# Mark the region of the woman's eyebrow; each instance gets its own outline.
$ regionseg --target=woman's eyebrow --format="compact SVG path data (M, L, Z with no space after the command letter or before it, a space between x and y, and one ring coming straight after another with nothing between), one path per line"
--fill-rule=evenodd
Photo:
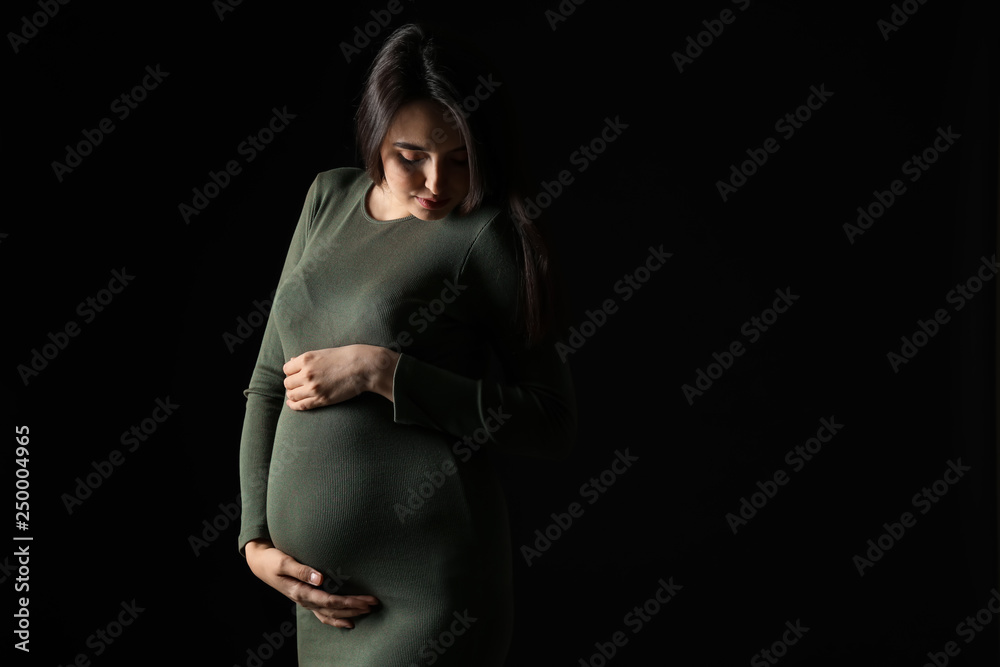
M422 146L403 141L395 141L393 146L405 149L426 152L433 152ZM455 152L467 149L464 144L461 146L454 149L448 152Z

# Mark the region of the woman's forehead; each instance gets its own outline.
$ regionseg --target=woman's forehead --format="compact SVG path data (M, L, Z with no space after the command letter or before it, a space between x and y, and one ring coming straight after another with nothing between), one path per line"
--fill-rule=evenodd
M386 140L387 144L411 150L419 150L429 152L452 152L464 148L465 141L455 122L451 113L443 104L430 100L416 100L403 105L396 113L388 129Z

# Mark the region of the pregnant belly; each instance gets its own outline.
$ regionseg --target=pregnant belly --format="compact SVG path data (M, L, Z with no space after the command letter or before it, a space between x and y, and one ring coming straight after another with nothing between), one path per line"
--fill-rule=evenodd
M422 577L439 570L453 577L472 567L473 522L483 489L490 488L489 475L484 479L483 461L457 462L450 449L455 437L422 428L394 423L392 404L373 394L364 394L344 403L308 411L294 411L284 407L277 426L268 483L267 512L269 530L275 546L340 583L340 595L387 589L389 582Z

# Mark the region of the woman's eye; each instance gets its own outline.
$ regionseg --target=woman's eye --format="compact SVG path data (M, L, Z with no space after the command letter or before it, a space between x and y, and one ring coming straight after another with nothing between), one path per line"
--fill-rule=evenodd
M418 158L410 159L406 158L403 154L399 154L398 156L401 162L406 165L413 165L421 161L424 158Z

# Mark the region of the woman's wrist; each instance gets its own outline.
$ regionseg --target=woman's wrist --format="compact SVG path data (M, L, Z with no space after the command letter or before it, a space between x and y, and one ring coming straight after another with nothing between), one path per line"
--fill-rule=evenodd
M385 347L369 346L369 352L368 362L366 366L367 370L367 390L380 395L393 402L393 377L400 353Z
M245 551L249 551L258 548L269 548L273 547L273 543L269 539L263 538L255 538L247 542L244 548Z

